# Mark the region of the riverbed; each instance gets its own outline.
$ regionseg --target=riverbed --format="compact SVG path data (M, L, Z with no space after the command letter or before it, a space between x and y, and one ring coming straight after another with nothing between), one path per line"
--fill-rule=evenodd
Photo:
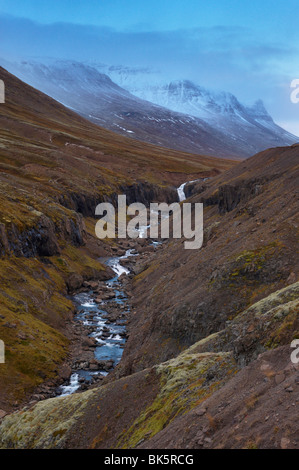
M113 298L97 303L94 291L84 292L74 295L72 299L78 312L75 316L75 321L79 322L90 330L89 337L95 339L96 343L94 350L94 356L95 362L106 364L110 362L111 366L110 370L99 368L93 371L88 366L75 368L74 367L68 384L60 386L57 393L58 396L64 396L72 394L82 388L82 384L91 384L107 375L121 360L126 339L126 319L130 311L127 296L123 288L120 278L123 274L128 275L131 271L120 263L121 261L137 254L134 250L130 249L122 256L117 256L99 260L107 265L114 271L115 275L112 279L105 282L106 286L113 291ZM109 319L109 308L112 302L121 312L121 318L111 322ZM179 202L182 202L186 200L184 189L188 182L181 185L177 190ZM139 238L145 238L149 226L145 226L139 228ZM159 242L152 242L154 246Z
M111 370L119 363L121 359L126 338L126 318L129 312L129 307L127 301L127 296L123 288L120 276L129 274L129 269L121 265L121 260L126 259L132 256L136 256L135 250L127 250L124 256L112 257L100 260L110 267L114 272L116 276L106 282L106 287L113 291L113 297L100 303L96 303L94 291L78 293L72 299L76 307L77 313L74 319L93 331L88 336L95 339L97 344L94 350L94 357L96 361L106 363L113 362ZM82 383L92 383L97 379L107 375L109 371L102 369L92 371L86 367L73 370L69 383L59 387L58 395L63 396L74 393L80 389ZM109 321L109 308L111 304L120 310L120 318L113 322Z

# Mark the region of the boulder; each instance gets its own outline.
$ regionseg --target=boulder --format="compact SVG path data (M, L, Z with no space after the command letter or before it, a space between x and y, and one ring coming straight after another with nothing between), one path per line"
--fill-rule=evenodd
M58 373L59 377L63 379L64 380L68 380L70 378L72 371L70 366L66 364L64 364L59 368Z
M71 273L68 277L66 281L67 287L69 292L73 292L79 289L83 284L83 277L79 274L75 273Z

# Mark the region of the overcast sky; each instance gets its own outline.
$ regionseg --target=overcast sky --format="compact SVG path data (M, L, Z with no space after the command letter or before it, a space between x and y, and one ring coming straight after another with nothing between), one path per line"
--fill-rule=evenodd
M248 2L237 0L53 0L0 0L0 56L8 59L36 57L63 58L77 60L92 60L114 65L147 66L157 69L172 79L191 79L196 83L211 89L230 91L247 105L261 97L275 121L299 136L299 104L293 104L290 99L290 82L299 76L299 51L298 0L252 0Z

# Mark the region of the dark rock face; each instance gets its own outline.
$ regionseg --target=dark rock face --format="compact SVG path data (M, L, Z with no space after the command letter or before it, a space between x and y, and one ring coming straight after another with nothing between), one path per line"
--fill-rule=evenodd
M127 195L127 205L137 202L145 204L148 208L151 202L163 202L170 203L179 201L176 188L171 186L163 187L146 182L137 182L128 186L122 186L110 194L97 197L93 195L88 195L73 193L61 196L58 202L63 206L87 217L94 217L95 213L95 209L97 205L103 202L111 202L116 208L118 201L118 195Z
M246 180L239 182L235 185L226 185L219 187L219 188L216 194L206 199L204 197L201 201L207 206L212 205L217 205L219 210L219 214L224 214L231 211L237 207L241 202L245 202L251 198L260 194L263 189L263 185L267 182L267 178L254 178L252 179Z
M68 209L70 209L85 216L94 216L95 208L98 203L97 198L93 195L89 196L85 194L71 193L67 193L60 196L59 201L60 204Z
M20 240L20 244L22 248L23 254L23 255L28 257L33 255L44 256L52 256L58 254L60 252L53 222L46 217L42 216L36 229L31 230L27 233L21 235ZM26 246L27 244L28 250L27 250L22 247Z
M5 227L5 225L1 223L0 226L0 255L4 254L9 252L9 243L6 232Z
M137 183L128 187L123 188L124 193L127 197L127 203L130 204L136 202L140 202L148 206L152 202L165 202L169 204L173 202L178 202L178 196L176 188L169 187L163 188L159 186L144 182L142 183Z
M56 226L52 220L41 213L35 224L30 227L26 228L21 231L15 224L11 224L5 228L3 224L0 225L0 256L11 253L17 256L34 257L36 256L45 257L56 255L60 253L59 242L59 237L75 246L80 246L84 244L85 233L85 229L80 215L76 214L72 220L66 217Z
M199 194L205 190L206 186L202 181L198 182L187 183L184 189L184 190L186 197L186 198L190 198L192 195Z
M51 256L59 253L59 248L54 225L52 221L46 217L42 216L39 221L37 226L27 229L20 233L19 229L13 224L6 230L2 228L0 242L0 254L3 255L10 252L18 256L32 257L37 256Z

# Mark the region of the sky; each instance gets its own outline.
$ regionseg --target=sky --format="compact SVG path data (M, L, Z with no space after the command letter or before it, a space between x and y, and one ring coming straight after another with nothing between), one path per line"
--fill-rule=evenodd
M43 0L0 0L0 56L9 60L23 58L43 58L48 57L83 61L88 60L114 65L140 66L158 70L168 79L187 79L213 90L224 90L235 94L241 102L248 105L261 98L276 122L299 136L299 105L291 102L291 82L299 77L299 53L298 0L252 0L248 2L237 0Z

